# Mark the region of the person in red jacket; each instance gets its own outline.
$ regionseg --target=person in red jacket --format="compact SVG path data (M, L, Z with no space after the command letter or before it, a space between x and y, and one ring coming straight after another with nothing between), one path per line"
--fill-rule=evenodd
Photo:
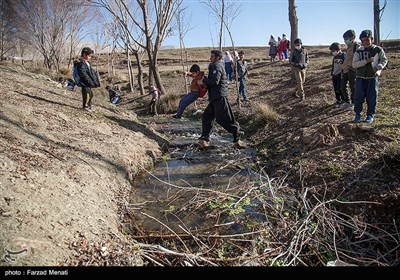
M189 72L185 72L185 75L193 78L192 81L190 85L190 92L188 93L180 100L178 109L176 113L171 117L178 119L180 119L181 118L184 111L188 106L194 102L200 97L204 97L205 94L207 90L205 85L198 85L198 81L200 81L204 79L204 72L200 71L200 69L199 65L195 64L193 64L190 69Z
M282 39L280 45L280 50L281 50L283 54L284 60L289 60L289 55L290 43L285 34L282 34Z

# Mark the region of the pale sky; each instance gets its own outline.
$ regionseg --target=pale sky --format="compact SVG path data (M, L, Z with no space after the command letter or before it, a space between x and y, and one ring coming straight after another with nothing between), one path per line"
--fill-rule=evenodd
M329 45L335 41L344 44L342 35L347 29L355 29L357 42L361 30L368 29L373 30L373 0L296 0L299 36L302 40L304 45ZM271 34L277 37L285 33L290 39L290 24L288 18L288 0L231 0L242 4L242 11L238 17L234 19L231 29L235 46L266 46ZM213 16L208 8L197 0L184 0L184 6L187 6L187 18L191 18L191 30L185 35L184 42L186 47L216 47L218 43L218 26L217 19ZM387 0L387 5L380 24L381 40L388 39L400 39L400 0ZM175 36L166 39L163 46L171 45L179 46L179 39ZM225 46L231 46L229 37L226 33ZM380 5L382 9L384 1L380 0Z

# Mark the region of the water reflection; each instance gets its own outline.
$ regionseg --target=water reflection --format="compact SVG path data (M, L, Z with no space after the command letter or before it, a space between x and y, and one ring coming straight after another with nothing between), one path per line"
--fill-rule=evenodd
M179 121L158 123L159 131L171 137L168 157L156 164L153 170L144 172L135 178L130 199L130 212L136 231L150 235L171 234L171 230L177 233L193 232L213 227L217 224L231 223L234 230L236 225L233 214L223 218L213 208L223 204L225 198L229 200L230 196L235 197L235 190L242 188L255 176L249 170L255 158L255 150L248 148L240 150L234 149L229 135L214 133L211 137L211 145L207 150L202 150L196 145L198 136L197 132L201 131L201 122Z

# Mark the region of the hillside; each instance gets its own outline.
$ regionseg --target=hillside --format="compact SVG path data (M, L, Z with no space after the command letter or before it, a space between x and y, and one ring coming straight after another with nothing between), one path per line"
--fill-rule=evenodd
M116 107L109 105L104 87L96 90L94 101L95 113L89 113L80 111L81 95L78 90L74 92L66 91L46 75L36 74L40 71L9 64L0 65L0 92L1 96L0 181L1 196L0 205L0 247L10 251L10 258L1 260L2 265L64 265L89 264L140 265L146 262L122 227L132 180L141 171L149 168L162 157L167 148L169 136L163 135L159 124L171 118L183 89L182 74L179 70L179 50L163 50L160 56L162 62L161 75L168 94L162 98L159 117L147 116L148 95L139 96L137 92L124 94L122 103ZM301 101L293 97L294 88L290 83L290 67L284 62L269 63L264 48L244 48L250 67L250 75L246 85L251 102L238 108L234 94L234 86L230 85L232 106L250 144L259 153L251 168L266 171L269 176L287 184L298 199L306 196L319 201L338 200L337 208L351 220L386 229L395 241L381 241L379 245L393 247L385 258L376 260L375 265L399 265L399 259L393 256L393 250L398 252L400 236L393 233L399 224L400 164L399 156L400 124L399 70L400 62L400 47L389 45L385 50L390 63L379 79L379 98L376 120L372 125L352 123L353 113L334 106L334 96L329 74L331 58L326 47L309 47L310 65L306 79L306 101ZM206 70L210 49L188 49L189 64L196 63ZM276 121L257 122L257 104L268 104L279 116ZM365 261L361 258L353 261L359 265L372 265L370 256ZM106 68L100 55L94 62L97 66ZM193 107L188 107L185 117L190 120ZM324 263L325 257L315 259L316 266ZM207 105L206 101L198 101L197 106L201 109ZM352 231L351 235L363 235L360 229ZM127 79L121 78L119 82L123 85ZM118 77L125 77L122 69Z

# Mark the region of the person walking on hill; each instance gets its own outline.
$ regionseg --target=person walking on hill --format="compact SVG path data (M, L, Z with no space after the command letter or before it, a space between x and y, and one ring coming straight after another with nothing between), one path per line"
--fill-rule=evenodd
M199 143L201 147L205 147L209 145L211 131L215 121L223 127L228 132L232 133L234 146L236 148L244 148L238 137L242 134L239 123L235 119L234 115L228 100L228 91L227 80L223 62L222 61L222 53L218 50L211 50L211 62L208 68L208 77L200 81L199 80L199 85L206 84L208 89L208 99L209 103L205 109L202 118L202 132Z
M352 65L352 62L355 52L360 46L355 40L356 35L354 30L347 30L343 35L344 42L347 46L346 52L346 56L342 66L343 71L341 79L341 90L343 95L343 99L344 103L341 105L343 109L349 110L353 110L354 103L355 87L355 82L356 78L355 74L355 70ZM350 90L351 93L350 96L347 88L347 85L349 85Z
M92 111L92 107L93 91L92 89L100 86L99 78L95 70L94 70L89 62L93 53L93 51L88 47L84 47L81 52L81 58L79 63L77 66L78 73L80 80L80 85L82 89L82 96L83 102L82 109L88 111Z
M378 77L383 69L387 64L388 60L383 49L371 43L373 39L371 30L365 30L360 33L360 38L362 45L354 54L352 64L356 71L356 80L354 102L354 109L355 115L354 122L361 122L361 114L364 101L367 103L367 112L365 120L366 123L372 123L374 120L376 109L378 93Z
M301 100L305 100L304 86L306 75L306 69L309 63L308 53L306 49L302 46L302 42L300 38L296 38L294 42L295 49L291 55L290 61L289 61L292 66L296 80L297 86L297 90L294 94L294 96L303 99Z

